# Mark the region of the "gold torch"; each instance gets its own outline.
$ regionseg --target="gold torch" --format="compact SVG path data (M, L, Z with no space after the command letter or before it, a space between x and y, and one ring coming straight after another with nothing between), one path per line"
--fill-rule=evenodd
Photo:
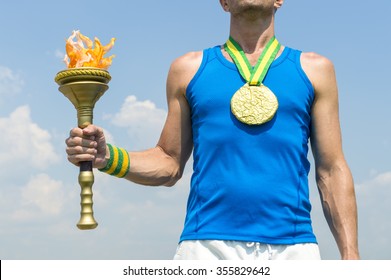
M78 127L84 128L93 123L93 109L96 103L108 88L108 83L111 77L107 70L111 63L113 56L107 58L103 57L113 46L115 41L114 37L108 45L102 46L97 37L93 42L87 37L83 35L78 31L73 31L73 33L66 42L66 55L64 59L68 69L58 72L54 79L59 86L59 90L72 102L77 111ZM98 225L93 216L93 197L92 186L94 182L94 178L91 161L85 161L80 163L80 171L78 180L81 188L81 215L77 227L82 230L93 229Z

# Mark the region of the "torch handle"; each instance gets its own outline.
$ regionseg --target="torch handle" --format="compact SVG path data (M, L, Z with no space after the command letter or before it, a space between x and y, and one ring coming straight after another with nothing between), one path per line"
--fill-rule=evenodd
M80 162L80 172L89 171L91 171L92 173L93 168L92 161L84 161Z
M92 169L92 161L85 161L80 163L80 171L78 180L81 188L81 201L80 206L81 204L80 220L77 225L78 229L87 230L96 228L98 224L95 220L93 214L93 197L92 186L94 182L94 175Z
M92 161L81 161L80 164L80 171L78 179L81 190L80 196L81 198L80 206L81 204L80 220L77 225L78 229L85 230L95 229L98 224L95 220L93 214L93 195L92 188L94 181L93 166ZM78 126L81 128L85 128L90 124L92 124L93 114L93 106L88 106L80 105L77 109Z

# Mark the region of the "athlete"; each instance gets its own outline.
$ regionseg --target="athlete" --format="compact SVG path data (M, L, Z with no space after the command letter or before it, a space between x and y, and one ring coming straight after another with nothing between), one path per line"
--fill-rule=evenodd
M184 228L174 259L320 259L320 252L311 225L308 183L309 162L307 158L309 139L315 160L316 179L325 216L340 251L341 259L359 259L357 235L357 210L352 175L343 154L338 111L338 93L333 64L326 58L314 53L304 53L279 44L274 32L274 21L276 12L283 4L283 0L220 0L221 7L230 14L230 36L225 44L198 52L189 53L175 60L170 67L167 80L168 116L156 147L140 152L126 151L106 143L102 128L92 125L84 129L74 128L66 141L68 158L71 163L79 165L81 161L93 161L94 166L102 171L140 184L152 186L172 186L180 179L187 161L193 151L194 166Z

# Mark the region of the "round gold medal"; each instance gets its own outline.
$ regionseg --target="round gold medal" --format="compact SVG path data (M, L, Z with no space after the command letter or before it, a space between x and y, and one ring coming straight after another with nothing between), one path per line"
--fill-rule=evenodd
M262 84L258 86L252 86L247 83L239 89L234 95L231 100L231 110L237 119L242 122L249 125L259 125L267 122L271 120L275 114L278 108L278 101L276 97L273 93L269 88Z

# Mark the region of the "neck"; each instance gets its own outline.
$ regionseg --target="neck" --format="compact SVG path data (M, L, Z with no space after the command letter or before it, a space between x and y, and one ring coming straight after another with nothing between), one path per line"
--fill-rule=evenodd
M244 52L249 54L261 52L265 46L270 39L274 36L274 15L270 16L265 18L261 17L255 18L248 17L246 18L242 17L238 17L232 16L231 19L230 31L230 35L242 48Z

